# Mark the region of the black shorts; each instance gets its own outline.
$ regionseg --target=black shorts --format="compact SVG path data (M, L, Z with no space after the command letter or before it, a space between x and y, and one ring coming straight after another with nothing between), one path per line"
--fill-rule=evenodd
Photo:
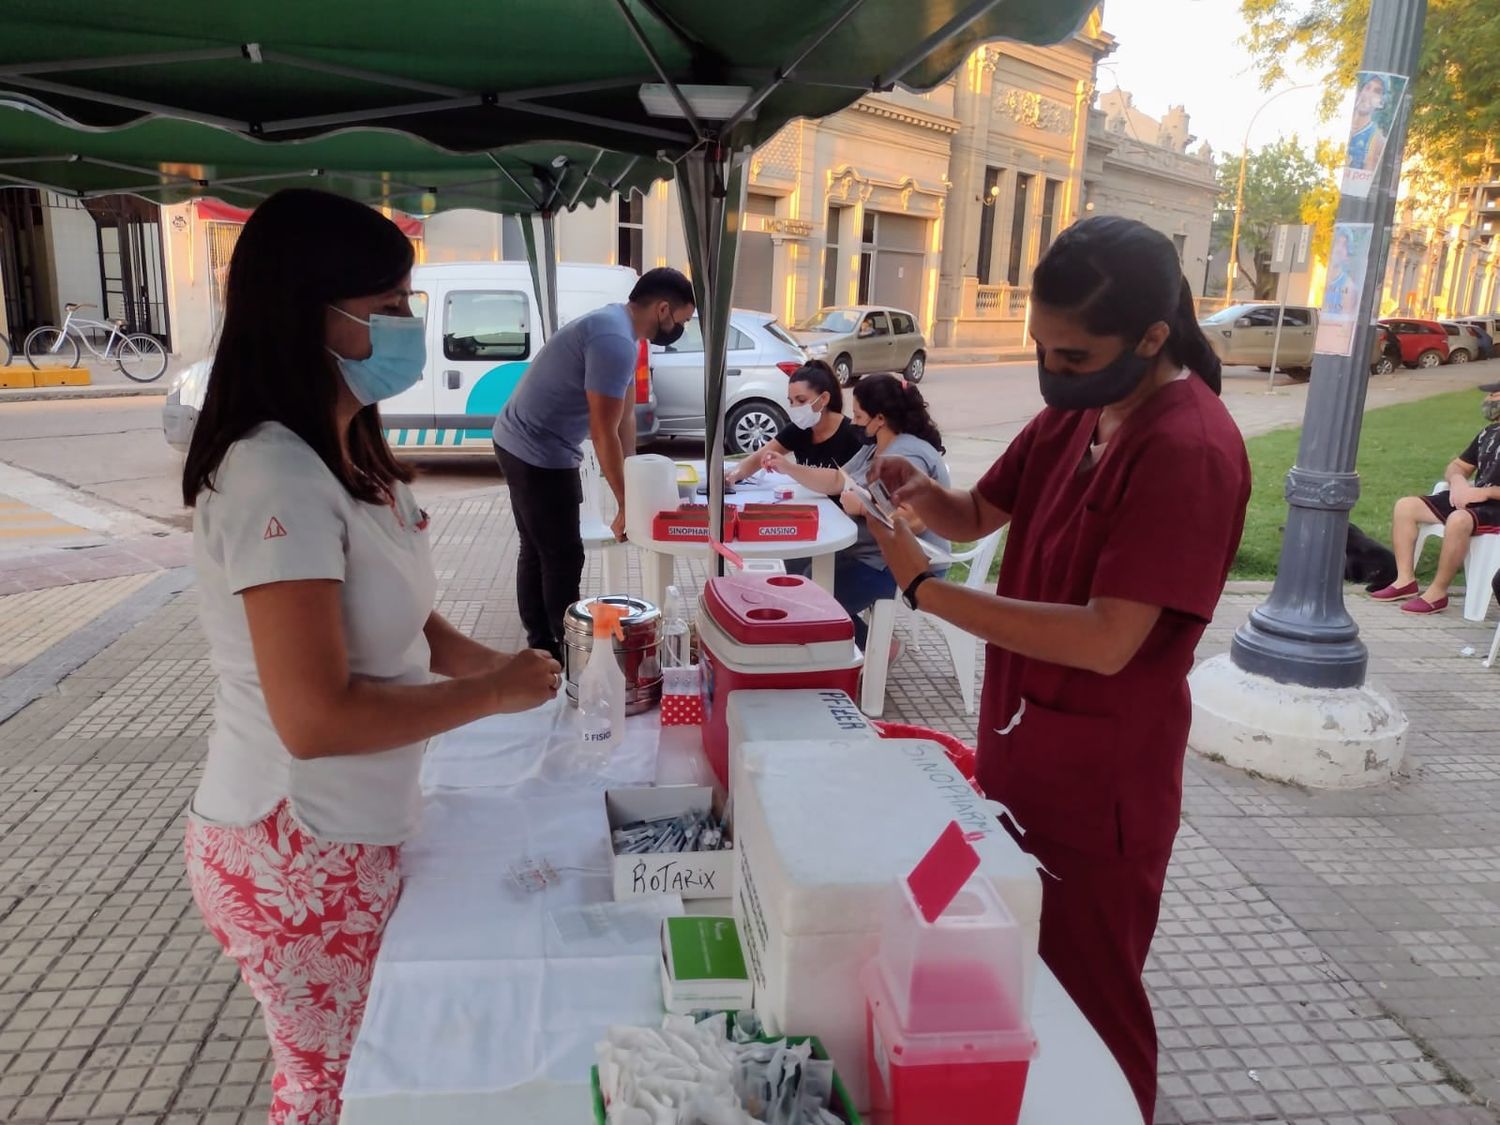
M1500 532L1500 500L1488 500L1467 506L1466 510L1475 520L1475 534ZM1448 517L1457 510L1451 501L1449 493L1445 491L1422 497L1423 501L1440 523L1446 523Z

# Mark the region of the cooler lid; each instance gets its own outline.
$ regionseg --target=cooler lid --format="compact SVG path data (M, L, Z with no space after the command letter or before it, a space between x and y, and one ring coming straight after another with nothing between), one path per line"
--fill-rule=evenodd
M847 641L853 638L853 621L833 596L805 577L782 574L770 575L743 573L709 579L703 594L703 607L722 631L737 643L748 645L805 645L833 641Z

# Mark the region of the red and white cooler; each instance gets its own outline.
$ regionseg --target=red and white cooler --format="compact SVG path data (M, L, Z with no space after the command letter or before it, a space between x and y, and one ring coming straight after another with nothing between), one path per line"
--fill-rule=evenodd
M727 706L730 693L739 690L838 689L855 698L863 659L854 639L852 619L833 597L807 578L784 574L768 575L745 573L709 579L700 598L697 620L701 654L704 749L721 784L729 786Z

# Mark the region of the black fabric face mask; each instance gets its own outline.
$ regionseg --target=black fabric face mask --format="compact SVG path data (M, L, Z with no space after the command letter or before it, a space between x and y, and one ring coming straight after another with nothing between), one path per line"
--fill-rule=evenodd
M1155 357L1142 357L1129 348L1111 363L1093 372L1061 374L1046 369L1042 349L1038 348L1038 368L1040 392L1047 406L1064 410L1081 410L1099 408L1119 402L1129 396L1147 376Z
M676 343L683 336L685 329L685 324L677 323L670 321L664 327L659 323L657 333L650 339L653 345L664 348Z

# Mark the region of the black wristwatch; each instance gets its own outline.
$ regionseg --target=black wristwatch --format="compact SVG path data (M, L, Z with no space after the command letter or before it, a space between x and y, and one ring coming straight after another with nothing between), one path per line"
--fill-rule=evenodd
M903 592L903 598L908 607L914 611L918 610L917 593L923 582L938 577L930 571L924 571L915 577Z

